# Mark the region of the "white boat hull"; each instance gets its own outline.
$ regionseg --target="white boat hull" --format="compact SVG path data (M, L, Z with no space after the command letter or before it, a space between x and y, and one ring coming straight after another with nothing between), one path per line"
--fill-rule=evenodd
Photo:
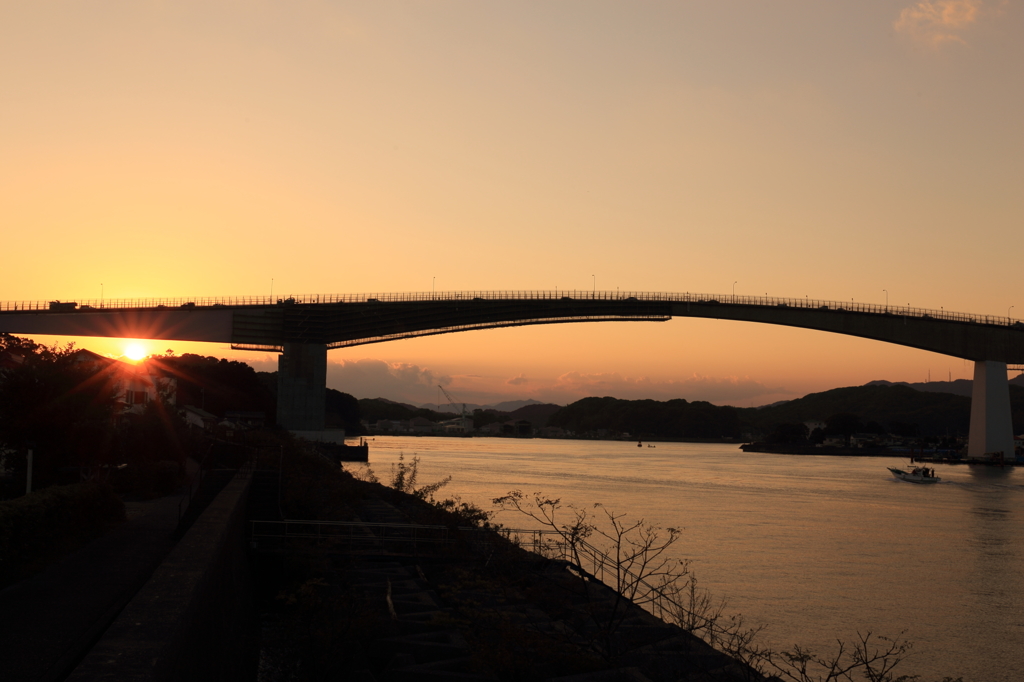
M942 478L934 476L928 476L922 473L922 468L916 468L911 472L890 467L889 470L895 478L908 482L924 484L935 483L939 482Z

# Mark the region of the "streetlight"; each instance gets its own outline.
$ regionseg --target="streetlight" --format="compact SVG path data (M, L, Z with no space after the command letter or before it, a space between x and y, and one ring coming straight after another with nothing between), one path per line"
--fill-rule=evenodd
M435 296L435 292L436 276L432 277L432 300Z
M886 295L886 310L888 310L888 291L885 289L883 289L883 291Z
M593 281L593 291L596 296L596 275L592 275Z
M105 284L101 283L101 308L103 307L104 295L104 285Z
M732 288L732 294L734 298L735 296L735 285L739 282L734 281Z
M1016 306L1010 305L1012 306L1009 306L1007 314L1008 322L1009 324L1010 318L1010 311L1011 309Z

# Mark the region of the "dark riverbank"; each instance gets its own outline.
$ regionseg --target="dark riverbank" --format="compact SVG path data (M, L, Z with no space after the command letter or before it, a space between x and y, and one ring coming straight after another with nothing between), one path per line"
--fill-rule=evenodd
M899 452L885 448L848 448L844 447L784 444L772 444L761 442L744 443L739 448L745 452L778 454L801 455L855 456L868 457L903 457L910 455L906 452Z
M1023 463L1020 458L1012 460L987 459L962 457L940 452L923 452L919 450L880 448L857 448L806 446L787 444L771 444L759 442L741 444L740 449L745 452L770 454L834 456L873 457L890 457L907 458L912 463L960 464L986 466L1012 466Z

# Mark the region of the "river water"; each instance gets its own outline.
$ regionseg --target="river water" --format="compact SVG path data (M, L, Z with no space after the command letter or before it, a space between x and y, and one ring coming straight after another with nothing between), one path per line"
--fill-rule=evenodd
M632 442L483 438L377 437L370 442L370 465L383 482L400 454L420 457L419 484L453 476L440 497L455 495L491 510L491 499L516 489L545 494L582 507L601 502L606 508L662 526L683 528L677 555L690 559L700 584L728 602L727 612L743 614L749 623L767 623L765 638L779 649L798 644L824 654L838 638L850 640L860 631L892 636L903 632L915 647L897 672L920 674L927 681L960 676L967 682L1015 682L1024 678L1024 470L937 465L938 485L918 485L894 480L885 467L907 465L904 459L745 454L734 445L669 443L639 448ZM530 527L524 518L507 513L495 519L510 527Z

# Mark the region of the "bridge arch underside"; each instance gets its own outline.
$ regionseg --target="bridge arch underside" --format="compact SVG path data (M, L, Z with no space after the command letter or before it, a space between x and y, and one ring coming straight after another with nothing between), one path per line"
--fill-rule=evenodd
M454 332L525 325L596 321L664 321L674 317L694 317L774 324L849 335L916 348L975 361L975 376L968 455L974 458L997 452L1010 459L1014 451L1006 365L1024 363L1024 331L1014 327L937 319L923 316L845 311L840 308L815 309L686 302L655 302L563 299L536 301L440 301L436 302L344 304L332 310L303 310L304 305L272 312L282 332L282 343L268 345L288 355L316 345L326 357L327 349ZM235 318L235 348L270 349L257 341L269 320L265 317Z
M651 302L632 300L549 299L500 301L490 300L435 301L281 306L235 310L231 342L240 349L281 350L285 343L311 343L336 348L445 333L523 325L600 321L663 321L676 317L696 317L782 325L860 337L972 360L1024 364L1024 327L953 321L897 313L869 313L845 311L841 308L813 309L795 307L685 302Z
M280 351L279 395L295 395L295 405L278 408L279 423L294 430L322 430L323 377L328 349L453 332L539 324L612 321L664 321L676 316L764 323L837 333L906 346L975 361L969 456L1002 451L1008 458L1014 453L1006 364L1024 364L1024 324L976 322L968 315L955 318L897 309L845 310L841 302L806 307L802 301L745 303L660 295L649 298L598 296L589 297L471 298L330 303L289 303L270 305L196 307L192 309L141 308L120 310L81 310L73 312L0 313L0 329L15 333L168 339L230 343L235 349ZM290 425L302 414L311 414L300 427Z

